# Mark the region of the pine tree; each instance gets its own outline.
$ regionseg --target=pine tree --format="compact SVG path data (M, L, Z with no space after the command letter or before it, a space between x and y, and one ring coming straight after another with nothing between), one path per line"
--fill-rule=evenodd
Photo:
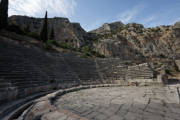
M8 23L8 0L1 0L0 5L0 29L7 27Z
M25 28L24 26L24 32L27 34L31 32L30 30L30 26L28 24Z
M50 39L53 40L54 40L55 37L54 28L51 29Z
M46 43L48 40L48 23L47 14L47 10L45 16L44 20L43 27L40 34L40 37L43 43Z

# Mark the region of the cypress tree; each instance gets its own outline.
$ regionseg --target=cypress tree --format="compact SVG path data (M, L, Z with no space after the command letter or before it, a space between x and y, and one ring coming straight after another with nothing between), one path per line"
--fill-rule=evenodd
M8 23L8 0L1 0L0 3L0 29L7 27Z
M47 14L47 10L46 12L43 25L40 35L41 40L44 44L45 43L48 41L48 25Z
M54 40L55 37L54 28L51 29L50 38L52 40Z

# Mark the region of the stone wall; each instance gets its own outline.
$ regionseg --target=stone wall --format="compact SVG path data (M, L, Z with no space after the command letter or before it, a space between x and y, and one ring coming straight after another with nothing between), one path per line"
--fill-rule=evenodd
M47 91L58 88L69 87L78 85L76 84L78 83L73 81L78 80L77 76L68 68L66 62L62 59L58 59L45 51L42 50L38 48L11 40L4 37L0 37L1 42L0 47L0 97L0 103L4 102L4 101L22 98L35 93Z
M124 62L117 58L97 59L91 58L83 58L71 53L65 53L47 52L35 46L9 39L5 37L0 36L1 43L0 46L0 105L3 103L7 103L7 101L11 101L29 96L37 93L50 91L54 89L59 89L70 88L75 86L86 85L111 84L124 84L128 85L132 82L136 82L143 83L153 82L156 80L153 75L153 71L149 68L147 64L143 64L135 66L127 66L126 62Z

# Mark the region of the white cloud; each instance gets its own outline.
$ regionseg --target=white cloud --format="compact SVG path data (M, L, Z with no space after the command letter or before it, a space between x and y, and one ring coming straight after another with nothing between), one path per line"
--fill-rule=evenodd
M154 15L152 15L147 17L141 21L140 22L140 23L145 24L149 25L147 24L149 24L156 19L158 18Z
M85 27L86 31L90 31L98 28L104 24L105 22L106 21L101 19L97 19L95 20L91 23L87 25L89 26Z
M118 14L116 18L116 19L121 21L126 24L130 22L131 22L136 19L137 15L143 10L144 6L143 4L138 4L140 5L137 5L128 10L125 11Z
M76 0L10 0L9 11L9 15L26 15L30 16L43 17L45 13L46 10L48 10L49 16L50 17L58 16L69 17L73 16L75 13L75 9L77 6Z
M173 19L171 23L170 21L169 24L175 25L174 24L179 21L180 21L180 17L176 17L178 18Z

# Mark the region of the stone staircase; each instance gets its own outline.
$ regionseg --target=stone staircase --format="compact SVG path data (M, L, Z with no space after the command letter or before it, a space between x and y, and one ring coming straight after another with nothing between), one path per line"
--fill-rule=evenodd
M22 41L18 41L9 39L0 35L0 42L1 40L0 49L0 118L18 107L31 100L39 96L44 95L57 89L63 89L75 87L77 86L92 85L96 86L100 84L127 85L132 82L154 82L154 78L153 71L149 68L147 64L143 64L135 66L128 66L123 62L119 59L115 58L97 59L93 58L83 58L76 55L72 53L66 53L48 52L39 48L34 45L27 44ZM13 107L11 105L7 105L13 102ZM17 105L16 101L19 101Z
M127 70L126 77L127 80L130 81L145 82L154 82L153 79L154 81L154 76L152 71L149 67L147 63L143 63L145 64L142 64L134 66L129 66Z
M17 42L11 41L6 38L2 37L0 37L1 41L0 48L0 103L6 102L25 97L29 95L31 95L35 93L46 91L58 88L65 88L75 86L79 85L78 84L79 78L73 73L72 72L65 61L62 57L56 57L40 49L35 47L31 47L21 44Z
M127 67L124 63L121 63L123 62L119 59L114 58L114 59L109 58L107 59L97 59L97 62L99 66L99 70L101 74L102 72L103 78L104 83L118 83L120 81L125 81L125 78Z
M58 53L53 53L51 54L53 58L55 58L57 62L55 67L57 68L53 71L56 75L57 77L58 75L58 80L61 80L59 81L63 84L62 88L65 84L66 85L65 88L69 87L67 86L73 87L71 86L76 86L80 85L80 79L78 75L72 70L70 66L62 55Z
M63 56L65 59L67 63L71 68L78 76L78 77L80 80L81 85L85 85L89 84L93 85L94 84L98 84L102 83L102 82L96 68L96 65L94 59L92 59L82 58L70 53L64 53Z
M36 93L42 92L46 92L54 89L61 88L63 89L81 85L86 85L109 84L120 84L123 82L135 82L133 81L142 82L153 82L153 71L149 68L147 64L143 64L135 66L128 67L124 62L117 58L98 59L90 58L83 58L76 55L72 53L65 53L47 52L37 47L21 42L21 43L14 40L9 39L5 37L0 36L1 43L0 46L0 104L17 99L23 98Z

